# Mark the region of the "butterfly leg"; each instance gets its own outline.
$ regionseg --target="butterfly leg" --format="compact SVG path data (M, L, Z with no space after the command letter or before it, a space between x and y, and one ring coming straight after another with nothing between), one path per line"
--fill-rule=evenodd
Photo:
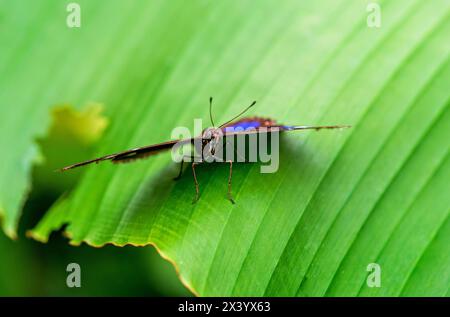
M235 202L232 196L231 189L232 191L232 160L228 160L230 161L226 161L230 164L229 178L228 181L228 199L232 202L230 203L235 204Z
M194 162L192 163L192 167L194 182L196 191L196 195L192 203L194 203L193 204L197 202L199 198L199 185L197 179L195 170L195 166L199 164L200 163Z
M180 179L182 175L183 171L183 165L185 162L189 162L194 161L195 158L199 158L198 157L189 155L184 155L180 163L180 167L179 174L175 177L172 179L176 181ZM185 161L186 158L189 158L189 161Z
M230 160L225 161L219 157L215 156L213 156L216 160L216 162L221 162L228 163L230 164L230 168L228 182L228 193L227 191L228 199L232 202L230 203L235 204L235 202L232 196L232 192L231 194L232 188L232 166L233 162L234 161Z

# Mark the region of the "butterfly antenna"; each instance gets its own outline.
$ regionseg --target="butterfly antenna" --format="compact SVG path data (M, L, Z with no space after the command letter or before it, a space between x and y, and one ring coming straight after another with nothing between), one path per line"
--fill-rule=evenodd
M226 122L222 124L219 128L221 128L229 123L233 121L239 117L247 111L256 104L256 101L253 101L251 105L249 106L236 116Z
M214 121L213 123L212 108L212 102L213 98L211 97L210 96L209 102L210 106L209 108L210 120L213 127L215 126Z

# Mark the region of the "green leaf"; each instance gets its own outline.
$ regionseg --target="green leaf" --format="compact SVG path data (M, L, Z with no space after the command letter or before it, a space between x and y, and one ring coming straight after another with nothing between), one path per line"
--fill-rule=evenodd
M236 164L233 169L233 191L237 204L232 206L226 198L228 166L218 164L197 167L201 196L197 204L191 205L195 187L188 169L180 181L172 182L177 170L168 153L128 165L101 164L87 168L79 184L69 197L60 199L31 233L36 238L45 242L52 231L67 223L66 232L73 244L155 245L163 256L175 264L185 285L198 295L354 296L447 295L450 276L448 234L450 158L448 137L450 130L450 41L450 2L445 0L422 1L418 0L381 1L382 23L380 29L366 26L366 1L257 1L211 1L81 1L82 27L78 30L63 26L64 9L39 1L35 12L34 38L16 40L9 54L23 60L15 79L24 77L23 82L8 94L10 103L17 100L20 90L28 91L22 102L37 112L64 99L75 105L95 99L105 104L110 125L96 153L101 155L169 139L173 127L193 125L193 118L208 118L208 96L215 96L215 120L222 123L254 100L259 101L253 113L272 117L287 124L352 124L350 130L292 133L283 137L279 170L273 174L261 174L258 165ZM366 283L369 263L379 263L382 271L381 288L369 288ZM42 65L51 66L54 71L44 85L36 80L49 72ZM31 17L25 21L10 21L31 28ZM14 154L21 158L26 151L17 149ZM26 141L36 132L27 130Z

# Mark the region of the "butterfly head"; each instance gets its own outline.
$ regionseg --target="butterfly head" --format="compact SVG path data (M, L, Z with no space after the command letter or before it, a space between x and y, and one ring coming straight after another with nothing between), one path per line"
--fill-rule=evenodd
M232 119L224 123L217 128L216 128L213 120L212 109L212 97L210 97L209 102L209 111L211 123L213 127L208 128L203 131L202 136L202 148L205 149L205 146L210 155L214 156L217 147L220 146L220 142L223 135L223 131L222 128L240 116L244 113L249 109L255 105L256 101L255 101L247 108Z
M211 127L206 129L205 129L202 134L202 143L203 147L207 147L208 151L211 155L214 155L215 153L216 148L220 141L223 134L222 130L219 128Z

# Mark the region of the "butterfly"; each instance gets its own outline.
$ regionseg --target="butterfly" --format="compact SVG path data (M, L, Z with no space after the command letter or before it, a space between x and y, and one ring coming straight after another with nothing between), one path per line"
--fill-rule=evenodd
M208 162L207 157L217 158L217 146L220 140L225 138L243 135L257 135L263 133L268 133L303 130L339 129L351 127L348 125L331 125L309 126L290 126L277 124L275 120L256 116L252 117L248 117L236 120L242 115L255 105L257 101L254 101L240 113L231 119L217 127L215 127L212 114L212 97L209 98L209 113L212 126L203 130L201 135L193 138L179 139L136 148L69 165L60 169L60 171L64 171L83 166L104 161L110 161L113 163L126 163L151 156L164 151L170 150L176 146L181 146L190 144L196 146L195 150L200 156L193 155L189 157L190 158L196 193L193 203L197 202L199 198L199 184L197 179L195 167L201 163ZM232 172L233 160L222 161L230 164L228 183L228 199L234 204L235 202L232 195ZM185 157L181 161L179 175L173 179L177 180L181 177L183 170L183 163L185 163ZM195 158L197 160L191 161Z

